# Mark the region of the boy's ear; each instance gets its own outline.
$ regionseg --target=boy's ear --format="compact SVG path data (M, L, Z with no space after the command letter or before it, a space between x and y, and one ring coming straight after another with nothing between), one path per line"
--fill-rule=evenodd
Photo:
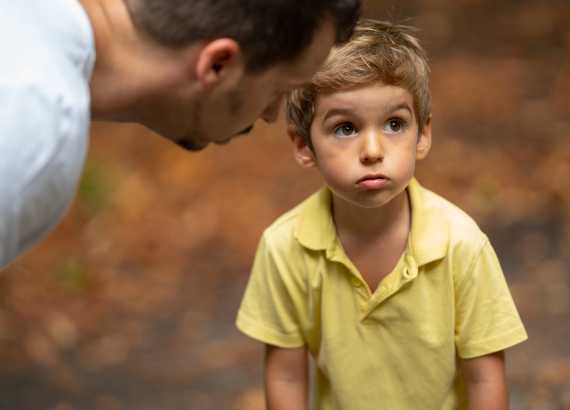
M293 126L289 125L287 129L288 134L293 143L294 147L294 157L298 164L305 168L309 168L315 166L316 164L314 153L302 137L298 135Z
M239 44L234 40L230 38L220 38L208 42L199 50L194 67L195 76L199 84L206 90L214 87L226 78L238 75L243 75L245 72L245 64Z
M416 158L419 160L424 159L428 154L431 147L432 133L431 129L432 119L431 113L425 123L423 127L420 131L416 148Z

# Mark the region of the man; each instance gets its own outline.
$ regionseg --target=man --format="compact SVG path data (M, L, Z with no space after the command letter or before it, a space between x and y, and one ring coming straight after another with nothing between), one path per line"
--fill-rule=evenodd
M90 118L115 121L140 123L188 150L201 150L210 143L225 143L235 136L247 133L258 116L269 122L275 120L284 92L308 80L324 60L333 44L344 41L350 36L359 12L359 0L122 0L0 0L0 49L4 55L0 74L0 269L42 237L55 225L73 198L85 158Z

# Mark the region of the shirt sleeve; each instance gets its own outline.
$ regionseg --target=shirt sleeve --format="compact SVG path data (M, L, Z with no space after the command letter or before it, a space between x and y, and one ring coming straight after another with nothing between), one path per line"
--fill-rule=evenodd
M497 257L489 241L486 237L483 246L470 263L464 275L458 278L455 286L456 300L456 327L455 331L458 353L461 358L473 358L506 349L527 339L527 334L518 313Z
M0 268L7 264L41 238L52 228L62 215L74 193L78 175L77 166L69 167L70 161L80 162L71 157L75 153L71 151L60 100L36 86L30 85L13 85L0 84L0 154L2 158L0 162Z
M252 271L238 314L236 324L239 330L251 337L265 343L286 348L302 347L305 343L301 330L300 317L303 310L305 290L302 281L296 278L285 258L279 255L271 245L266 233L262 238L258 247Z

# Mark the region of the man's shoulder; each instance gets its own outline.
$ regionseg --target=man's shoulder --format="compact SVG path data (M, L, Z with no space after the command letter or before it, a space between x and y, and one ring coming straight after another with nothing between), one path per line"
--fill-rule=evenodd
M67 97L69 89L74 91L83 84L87 85L92 71L95 58L94 40L90 23L85 12L76 0L51 0L47 2L36 0L21 0L16 2L6 2L2 5L3 11L0 15L0 48L5 58L0 69L0 82L14 87L19 86L25 88L33 85L43 88L45 93L59 94Z

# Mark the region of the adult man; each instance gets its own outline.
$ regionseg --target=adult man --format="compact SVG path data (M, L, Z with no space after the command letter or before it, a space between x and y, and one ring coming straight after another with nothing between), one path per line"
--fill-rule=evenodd
M0 0L0 49L5 57L0 70L0 156L0 267L4 266L39 239L56 224L72 199L84 162L90 118L140 123L189 150L199 150L211 143L225 143L233 137L248 132L257 117L270 121L275 119L283 93L294 86L308 80L325 58L331 45L348 39L358 14L359 0L174 0Z

